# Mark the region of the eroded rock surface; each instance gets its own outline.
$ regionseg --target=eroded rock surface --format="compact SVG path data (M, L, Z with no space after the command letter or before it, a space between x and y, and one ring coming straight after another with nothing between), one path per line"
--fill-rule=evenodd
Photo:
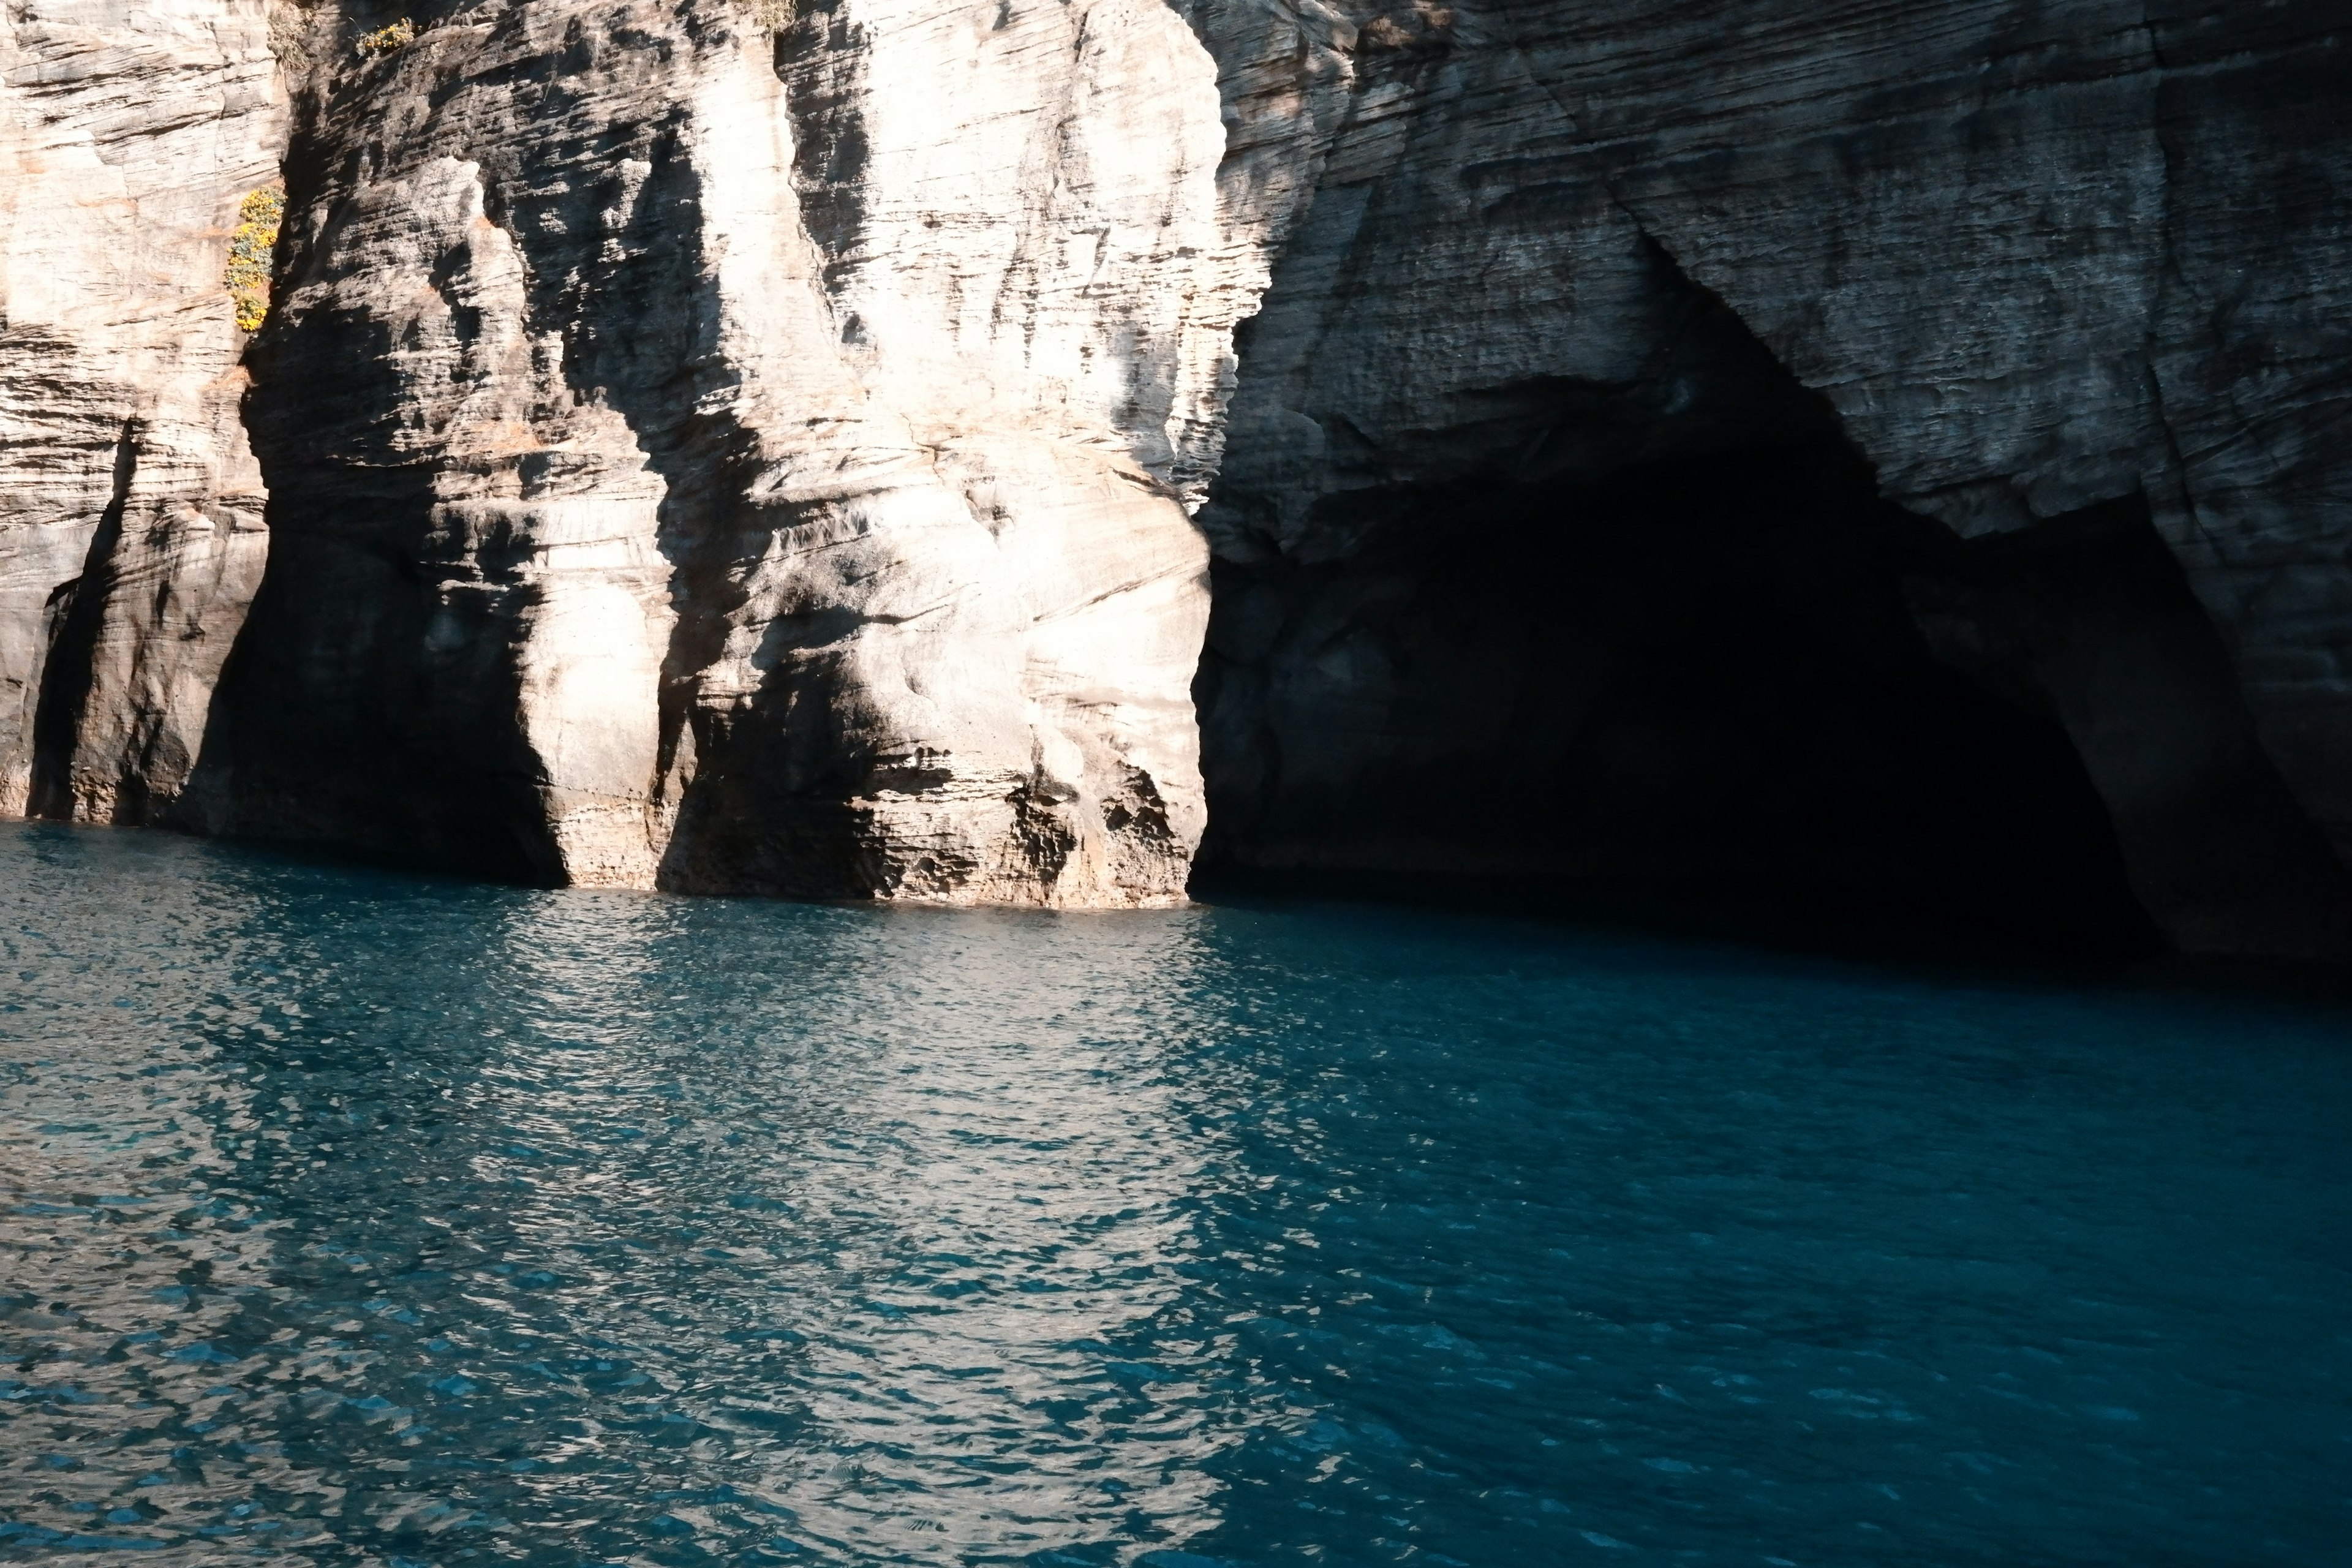
M1205 821L1211 868L1646 888L1814 904L2108 945L2326 956L2352 951L2352 444L2347 441L2352 135L2338 18L2314 0L2220 14L2165 0L1859 0L1826 6L1286 0L999 0L941 10L889 0L677 0L290 8L184 1L16 6L5 88L17 219L0 410L12 434L0 637L0 806L364 846L508 875L604 885L1105 906L1179 899ZM280 143L271 35L293 100L276 306L242 363L217 289L219 231ZM355 50L362 32L407 17L414 39ZM60 267L118 281L66 298Z
M18 0L0 20L0 812L144 821L177 796L197 758L212 691L263 568L262 486L239 417L242 338L221 292L228 231L244 194L275 178L287 122L261 0Z
M1244 346L1218 491L1202 516L1219 552L1218 612L1202 686L1215 860L1242 867L1405 867L1822 892L1832 902L1954 901L2031 910L2040 862L2069 867L2037 900L2063 925L2095 919L2100 847L2078 841L2084 784L2110 815L2132 893L2175 943L2201 951L2345 952L2352 584L2347 401L2352 149L2342 16L2319 3L2234 12L2094 0L1786 5L1489 4L1263 11L1200 0L1238 122L1318 173ZM1868 467L1864 494L1817 479L1841 451Z
M1221 304L1213 175L1222 147L1212 68L1181 21L1151 0L974 8L483 5L430 18L413 45L315 72L289 162L292 204L276 317L257 345L251 418L276 522L269 575L223 699L222 742L200 788L208 826L371 843L538 877L603 885L1106 906L1180 900L1202 816L1189 686L1206 611L1205 550L1179 498L1211 460L1232 310Z

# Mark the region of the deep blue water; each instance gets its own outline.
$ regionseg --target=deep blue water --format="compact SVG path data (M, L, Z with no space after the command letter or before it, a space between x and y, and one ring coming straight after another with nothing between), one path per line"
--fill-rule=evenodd
M1869 964L1429 913L1298 907L1087 917L862 910L506 889L310 864L154 834L0 828L0 1558L117 1551L149 1563L547 1563L1523 1564L2340 1564L2352 1561L2352 1024L2329 1005L2085 978Z

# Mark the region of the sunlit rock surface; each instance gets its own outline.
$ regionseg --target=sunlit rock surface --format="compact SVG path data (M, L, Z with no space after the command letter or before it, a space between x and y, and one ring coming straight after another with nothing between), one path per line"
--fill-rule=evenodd
M2105 1L1619 5L995 0L941 10L878 0L257 6L19 5L5 88L16 165L6 356L5 807L362 846L514 877L622 886L1110 906L1181 899L1202 832L1212 871L1647 889L1869 910L2095 945L2315 955L2345 952L2352 824L2352 443L2346 442L2352 150L2337 16L2311 0L2230 13ZM220 230L283 139L289 206L272 315L240 363L218 286ZM239 411L268 489L268 574L216 687L262 553ZM57 195L65 177L147 191L133 209ZM414 41L355 45L404 17Z
M180 793L202 743L209 699L263 568L262 484L239 419L241 338L222 291L228 228L245 193L275 178L287 121L260 0L19 0L0 19L0 812L141 821Z
M412 45L314 70L289 161L292 206L275 319L257 342L250 423L272 493L273 555L194 797L207 827L347 841L583 884L1099 906L1180 900L1202 816L1190 688L1206 611L1205 550L1179 498L1210 461L1232 312L1219 291L1214 174L1222 145L1212 67L1177 16L1147 0L944 13L886 5L772 16L720 5L480 5L435 19Z

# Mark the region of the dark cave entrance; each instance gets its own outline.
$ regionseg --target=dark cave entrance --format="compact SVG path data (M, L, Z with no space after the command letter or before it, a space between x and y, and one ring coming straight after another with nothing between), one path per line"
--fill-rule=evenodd
M1374 486L1328 498L1363 542L1342 560L1215 564L1212 629L1198 686L1212 821L1195 878L1198 888L1502 896L1519 905L1625 896L1848 922L1878 921L2081 952L2144 952L2159 941L2132 890L2110 816L2066 733L2048 711L1999 696L1934 658L1906 603L1906 581L1959 546L1941 527L1879 500L1869 467L1825 421L1811 432L1643 461L1601 477Z

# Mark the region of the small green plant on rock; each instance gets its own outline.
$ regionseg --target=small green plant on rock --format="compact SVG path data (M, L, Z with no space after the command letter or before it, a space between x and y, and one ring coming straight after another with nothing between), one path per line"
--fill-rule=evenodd
M413 22L407 18L403 18L383 27L362 36L356 42L356 51L362 59L372 59L393 53L415 41L417 35Z
M234 304L237 327L248 332L257 330L268 314L274 248L284 216L284 192L277 186L267 186L247 194L240 205L238 225L231 232L226 285Z

